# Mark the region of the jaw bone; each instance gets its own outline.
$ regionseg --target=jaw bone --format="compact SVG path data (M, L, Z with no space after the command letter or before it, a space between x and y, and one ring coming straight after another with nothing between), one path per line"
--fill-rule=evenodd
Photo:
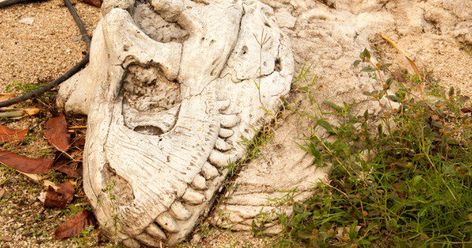
M271 119L281 105L281 98L289 92L293 71L293 61L288 40L277 27L270 8L256 1L156 1L145 3L125 4L127 10L109 7L94 33L91 48L91 62L87 67L64 84L59 91L58 105L68 111L88 114L87 140L84 155L84 188L102 228L109 237L132 247L142 245L159 246L163 243L171 245L183 240L193 229L201 217L206 215L217 191L221 186L228 173L226 166L244 156L245 149L244 140L253 138L262 125ZM123 6L110 0L105 6Z

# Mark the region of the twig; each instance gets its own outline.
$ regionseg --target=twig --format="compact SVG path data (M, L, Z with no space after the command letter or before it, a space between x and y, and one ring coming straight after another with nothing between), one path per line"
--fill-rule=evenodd
M46 0L5 0L0 2L0 8L5 8L16 4L23 3L29 3L45 1Z
M38 96L52 89L58 85L65 81L78 72L88 63L89 59L89 54L87 53L83 59L77 64L72 68L60 77L52 82L43 87L27 93L18 97L13 98L6 101L0 102L0 107L4 107L12 105L20 102L25 101Z
M0 107L4 107L8 106L24 101L34 98L52 89L65 81L81 70L89 61L89 56L90 38L88 34L84 24L77 12L70 1L71 0L63 0L73 18L80 31L81 35L87 46L87 53L80 62L70 69L60 77L45 86L27 93L23 95L4 101L0 102ZM27 2L31 0L6 0L6 1L15 3L22 2ZM5 1L0 3L0 9L5 2Z
M70 0L64 0L64 2L73 18L76 24L79 29L82 36L82 38L85 42L87 46L87 51L89 51L91 39L87 32L85 25L78 14L75 8L72 4Z

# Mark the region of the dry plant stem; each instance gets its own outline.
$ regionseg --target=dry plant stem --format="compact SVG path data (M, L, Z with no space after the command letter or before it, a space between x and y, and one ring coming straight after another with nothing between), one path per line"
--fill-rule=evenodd
M420 81L422 81L422 78L420 72L418 68L412 59L408 56L407 56L406 52L402 49L391 39L387 36L385 34L381 33L381 37L386 41L393 47L399 51L407 60L412 68L414 70Z
M70 69L60 77L45 86L27 93L18 97L13 98L5 101L0 102L0 107L6 107L15 104L37 97L50 90L62 83L81 70L89 61L89 52L90 38L88 34L84 24L80 17L77 13L76 9L71 4L70 0L64 0L64 2L67 7L80 31L83 38L87 45L87 53L80 62ZM20 0L6 0L11 3L7 6L5 2L0 3L0 8L2 8L13 4L23 2L27 2Z

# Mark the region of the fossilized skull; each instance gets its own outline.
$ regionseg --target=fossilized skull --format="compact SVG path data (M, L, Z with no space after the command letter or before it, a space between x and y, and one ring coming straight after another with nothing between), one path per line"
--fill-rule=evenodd
M228 172L227 165L243 157L245 153L245 141L253 138L261 127L271 119L282 104L281 98L289 92L293 71L293 60L287 37L282 34L274 20L271 8L255 0L152 0L148 2L111 0L105 2L103 9L106 14L95 29L91 46L91 60L88 66L61 86L57 104L68 111L88 114L88 125L84 158L84 188L102 228L111 238L132 247L141 245L158 246L164 243L172 245L184 239L192 230L202 216L206 215Z

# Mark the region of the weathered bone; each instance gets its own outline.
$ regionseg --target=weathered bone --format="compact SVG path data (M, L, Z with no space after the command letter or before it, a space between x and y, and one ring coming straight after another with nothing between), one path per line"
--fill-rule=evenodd
M288 40L275 24L272 8L253 0L226 1L154 0L148 2L137 2L110 0L104 3L103 10L106 14L97 26L92 40L90 65L61 86L57 103L67 111L88 114L87 140L84 155L84 188L102 228L111 238L133 248L140 245L159 246L164 243L172 245L184 239L193 229L199 218L206 215L215 195L228 173L226 165L241 158L245 152L244 139L252 139L259 129L272 118L281 105L281 98L289 92L293 71L293 60Z

